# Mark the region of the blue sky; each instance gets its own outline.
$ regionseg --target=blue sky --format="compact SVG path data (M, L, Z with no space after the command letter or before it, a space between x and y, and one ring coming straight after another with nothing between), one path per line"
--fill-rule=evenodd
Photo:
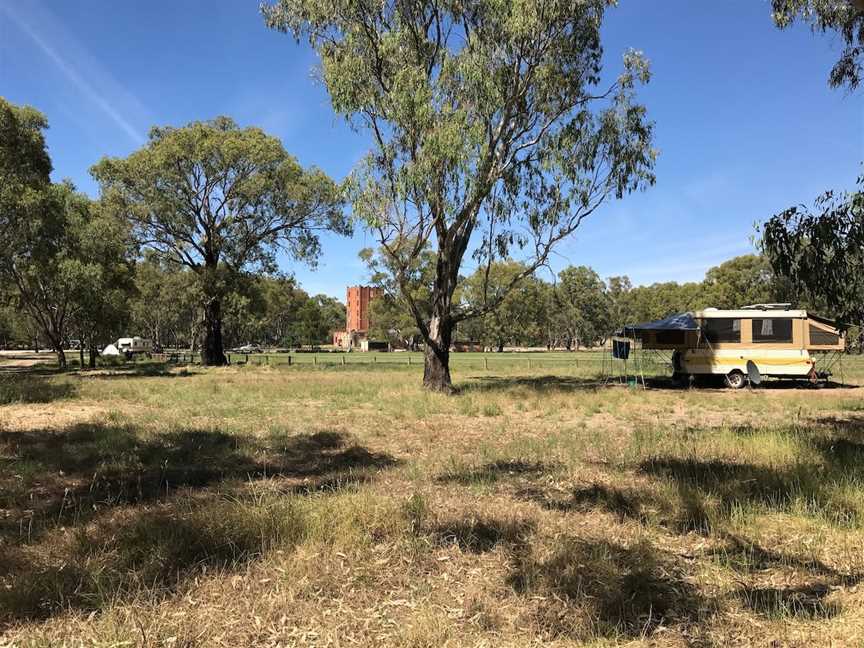
M635 283L698 280L711 265L752 250L753 225L789 205L810 201L825 188L851 188L864 158L864 95L828 89L826 79L840 46L837 37L812 35L805 27L780 32L772 25L768 0L621 0L618 8L610 11L603 31L607 72L620 70L620 55L629 46L643 51L652 63L653 81L639 93L656 125L657 184L649 190L606 205L560 248L552 263L556 271L570 263L592 265L603 277L627 273ZM12 102L30 104L47 114L51 125L47 136L57 179L70 178L84 191L97 195L88 168L103 156L124 156L144 144L149 127L229 115L243 125L256 125L281 138L287 150L305 165L317 165L336 178L344 177L367 149L366 136L352 132L330 107L326 91L313 79L314 53L287 36L265 29L255 0L196 0L143 2L0 0L0 94ZM344 298L345 286L363 281L366 274L356 252L375 241L360 229L351 240L327 236L317 270L286 262L306 290Z

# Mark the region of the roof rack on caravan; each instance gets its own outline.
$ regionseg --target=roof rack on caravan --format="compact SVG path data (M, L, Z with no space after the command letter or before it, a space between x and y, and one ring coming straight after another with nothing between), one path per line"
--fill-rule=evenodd
M740 310L789 310L793 304L789 303L761 303L759 304L753 304L740 307Z

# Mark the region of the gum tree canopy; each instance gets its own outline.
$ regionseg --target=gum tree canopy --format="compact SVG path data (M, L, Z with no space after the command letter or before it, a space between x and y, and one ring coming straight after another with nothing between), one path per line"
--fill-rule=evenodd
M606 84L601 78L601 25L609 0L426 0L281 0L262 9L268 25L308 41L321 57L323 78L336 111L370 133L374 146L353 176L352 210L367 224L393 262L396 278L417 322L426 346L424 384L431 389L450 390L449 349L454 328L459 322L494 310L514 287L546 261L555 245L574 231L604 201L653 182L652 128L642 106L632 103L635 84L648 81L648 65L636 51L625 54L623 74ZM453 298L468 247L479 267L516 252L525 267L504 290L487 291L488 299L477 305L460 304ZM429 244L437 255L430 317L413 302L406 275Z
M763 225L761 245L780 276L788 279L797 298L828 309L830 314L845 322L860 325L864 322L864 175L858 177L857 189L850 192L827 191L817 198L812 209L805 206L793 206L773 216Z
M294 258L314 263L320 250L318 232L326 229L346 234L351 230L342 212L339 187L319 169L304 169L284 149L280 141L256 128L239 128L230 118L222 117L206 122L195 122L181 128L158 127L151 130L149 144L125 159L104 159L91 170L101 184L105 201L124 211L140 243L168 261L190 267L199 278L204 301L204 339L202 362L211 366L226 363L222 340L222 301L225 290L225 273L238 273L253 267L274 269L276 252L283 249Z
M48 125L47 120L43 114L28 106L17 106L0 97L0 245L7 252L27 236L32 222L41 218L45 211L51 207L49 198L52 166L44 138L44 131ZM1 261L9 261L8 254Z
M772 0L773 17L776 24L781 28L786 28L800 20L809 24L815 32L835 32L843 39L843 49L839 59L831 71L829 81L832 88L845 86L854 91L860 84L862 76L862 60L864 60L864 0Z

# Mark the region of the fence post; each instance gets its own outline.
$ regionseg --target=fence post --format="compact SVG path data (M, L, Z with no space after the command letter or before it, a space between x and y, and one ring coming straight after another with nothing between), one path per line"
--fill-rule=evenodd
M488 370L488 357L484 356L484 369L487 370Z
M345 357L343 354L341 357L341 363L344 367L345 363Z
M377 355L373 355L373 363L377 363Z
M409 367L411 364L411 358L410 353L407 357Z
M247 364L248 366L249 358L249 353L245 354L245 364Z
M313 365L317 365L317 353L316 353L314 354L313 355Z
M528 367L530 371L532 368L532 363L531 358L528 358Z
M292 357L289 353L288 358L288 366L290 367L292 364Z

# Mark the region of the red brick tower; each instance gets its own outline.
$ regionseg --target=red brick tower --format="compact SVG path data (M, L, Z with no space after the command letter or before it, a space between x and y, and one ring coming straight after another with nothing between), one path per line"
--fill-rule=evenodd
M380 288L365 286L353 286L347 288L347 316L346 329L349 333L354 332L367 333L370 327L369 314L369 304L376 298L380 296L382 292Z

